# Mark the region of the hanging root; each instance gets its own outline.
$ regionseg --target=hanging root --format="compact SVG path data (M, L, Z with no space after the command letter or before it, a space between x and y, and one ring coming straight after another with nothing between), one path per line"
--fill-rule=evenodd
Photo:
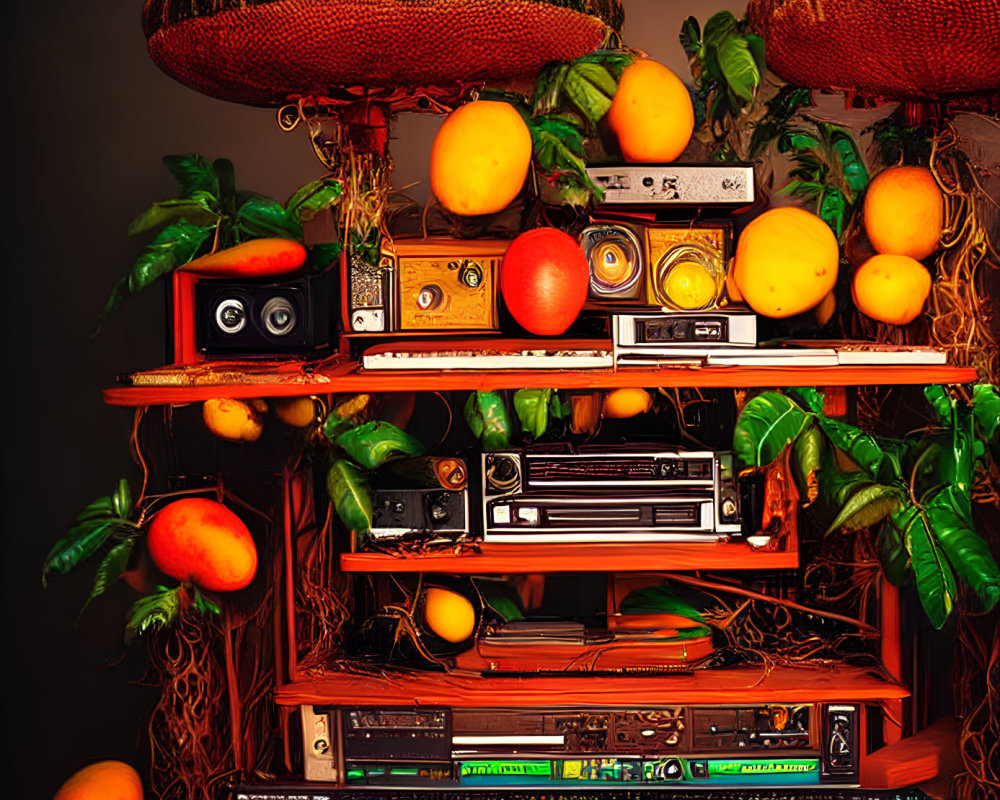
M960 800L1000 797L1000 613L995 611L987 615L973 615L967 612L960 612L956 632L954 684L956 713L963 721L959 743L963 769L955 778L955 796Z

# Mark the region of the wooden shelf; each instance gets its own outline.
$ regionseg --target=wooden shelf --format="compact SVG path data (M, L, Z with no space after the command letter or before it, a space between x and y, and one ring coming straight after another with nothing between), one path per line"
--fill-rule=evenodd
M208 362L190 367L163 367L126 376L120 385L104 390L104 399L109 405L132 406L183 404L222 396L243 398L307 395L341 392L373 392L518 389L523 388L592 389L627 387L681 387L720 388L932 384L974 383L978 376L973 368L938 366L730 367L726 366L568 370L440 371L364 371L353 361L330 360L311 364L295 361L271 362Z
M558 572L646 572L662 570L793 569L799 566L798 550L772 551L753 550L749 545L710 542L702 544L636 543L616 544L482 544L480 552L455 555L451 553L400 556L361 552L341 554L340 567L342 572L433 572L459 574L549 573Z
M360 676L343 672L300 678L276 689L275 698L279 705L332 704L370 706L413 705L456 707L529 707L646 706L706 703L825 702L855 702L907 698L910 691L879 670L840 665L816 667L739 668L716 670L699 670L684 674L648 676L597 677L580 674L571 676L489 677L473 675L403 672L381 676Z

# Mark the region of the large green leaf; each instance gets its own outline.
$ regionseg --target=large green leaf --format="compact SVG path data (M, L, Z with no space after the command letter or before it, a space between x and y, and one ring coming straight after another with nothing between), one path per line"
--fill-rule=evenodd
M500 450L509 448L511 428L509 415L502 396L497 392L472 391L469 396L464 407L464 416L473 434L480 442L483 450Z
M567 97L584 115L591 124L596 124L609 110L618 84L606 67L596 63L578 62L570 66L563 79L564 90Z
M680 42L689 60L702 58L702 47L700 26L697 20L694 16L689 16L683 21L679 36ZM695 75L696 82L699 76Z
M163 157L162 161L177 181L180 189L180 196L185 197L192 197L199 192L205 192L215 197L219 196L219 181L211 163L202 156L195 154L184 154L182 155L170 155Z
M243 238L279 237L301 241L303 236L302 225L299 219L276 201L269 198L251 197L240 205L236 217L236 224Z
M82 614L92 600L104 593L109 586L125 571L135 543L135 538L128 538L111 548L97 569L91 591L79 613Z
M738 34L738 21L731 11L723 10L712 15L705 23L702 40L707 48L716 49L722 44L724 40L732 34Z
M66 574L83 561L94 555L115 532L121 528L123 523L115 520L101 519L93 519L73 526L65 537L56 542L47 555L42 568L42 581L44 587L49 572L55 571L61 574Z
M760 84L761 75L755 59L745 38L734 34L724 39L718 47L718 63L730 90L739 98L746 102L752 101L756 87Z
M835 187L824 187L818 202L817 214L831 229L839 240L844 230L845 220L849 205L843 193Z
M619 608L623 614L648 614L665 613L683 617L700 624L705 624L705 619L700 611L677 595L668 584L661 584L634 590L624 597Z
M214 196L206 192L196 192L190 197L168 200L155 203L131 222L127 234L132 235L154 229L174 220L181 219L198 226L210 226L215 224L219 215Z
M119 479L118 486L111 496L111 513L114 517L124 520L128 518L133 509L133 504L131 492L127 479Z
M738 468L762 466L770 463L811 424L813 416L782 393L769 391L755 397L746 403L737 420L733 435L733 448Z
M322 212L334 206L339 200L344 190L338 181L331 179L320 179L305 184L295 192L286 205L286 211L301 222L306 222L314 218Z
M950 442L943 447L937 459L937 473L939 483L957 485L965 495L970 495L975 475L975 450L974 421L972 408L954 398L942 386L932 385L925 388L925 396L930 403L941 425L950 434Z
M540 438L545 432L548 426L549 408L553 389L520 389L514 394L513 405L523 431L529 434L535 439Z
M869 176L862 155L853 137L847 129L837 126L830 126L830 135L832 147L840 159L841 170L848 188L854 193L851 201L868 185Z
M921 508L908 503L891 516L893 523L902 534L905 545L910 557L920 601L932 625L937 629L942 628L954 607L957 588L953 572L936 538L927 515Z
M182 587L178 586L172 589L167 589L159 586L156 593L139 598L132 606L128 612L125 633L126 642L131 644L137 635L142 635L151 630L173 626L178 616L180 609Z
M349 429L336 436L335 443L344 450L350 458L366 470L377 469L391 459L401 456L411 456L423 454L423 445L415 438L389 422L374 420Z
M928 498L923 498L926 515L934 534L959 578L978 595L987 611L992 610L1000 599L1000 570L986 541L974 532L971 520L971 500L960 488L954 484L943 486Z
M1000 397L996 386L989 384L979 384L973 387L973 411L975 419L986 440L992 442L997 441L997 432L1000 427Z
M857 473L844 475L843 491L839 492L844 498L841 508L826 530L827 534L840 528L847 531L857 530L875 525L900 508L907 498L905 493L899 486L888 486L870 482Z
M792 451L791 466L802 501L803 507L809 506L816 500L819 490L819 472L821 465L825 441L819 428L813 425L808 425L795 440Z
M908 551L902 534L890 520L886 519L881 526L877 537L876 546L885 577L894 585L903 586L910 582L913 576L913 572Z
M364 477L358 469L345 459L337 459L328 470L326 483L328 492L339 517L347 528L362 536L366 535L371 528L372 514L372 506L370 493Z
M745 33L744 37L754 59L759 75L763 75L766 70L766 51L764 39L759 35L752 33Z

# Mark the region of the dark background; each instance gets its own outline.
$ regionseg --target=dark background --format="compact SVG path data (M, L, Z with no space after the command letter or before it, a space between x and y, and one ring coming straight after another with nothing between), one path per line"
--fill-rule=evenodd
M120 372L158 366L164 359L164 293L160 286L130 300L94 335L98 315L110 290L143 248L147 238L126 236L127 223L152 202L174 196L174 182L159 160L165 154L193 152L234 161L238 188L255 190L284 201L300 184L324 174L302 131L280 132L272 111L242 107L200 95L163 76L148 57L140 22L142 0L93 0L87 3L21 3L5 9L2 53L7 102L3 181L2 305L3 447L3 578L3 712L6 734L0 785L4 797L48 798L71 773L94 760L119 757L146 771L145 719L156 691L141 683L145 669L143 645L123 645L124 614L137 596L121 582L75 619L90 589L95 564L88 562L68 576L53 575L44 591L39 578L44 557L86 503L111 491L121 476L135 483L139 474L128 453L131 410L105 406L100 393ZM683 17L694 13L701 21L725 6L742 15L744 4L626 0L626 43L645 50L687 79L688 71L677 36ZM395 127L396 186L422 181L411 193L424 200L430 143L440 118L406 114Z

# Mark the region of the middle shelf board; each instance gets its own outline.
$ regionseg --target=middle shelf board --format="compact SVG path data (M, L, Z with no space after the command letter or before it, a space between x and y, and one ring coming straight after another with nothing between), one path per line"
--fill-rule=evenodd
M553 544L481 544L479 552L456 554L449 552L401 556L365 552L345 553L340 556L340 569L345 572L434 572L460 574L546 573L563 572L646 572L660 570L796 569L800 564L797 550L772 551L756 550L743 543L703 543Z
M899 366L889 365L807 367L749 367L735 366L554 370L520 370L364 371L354 361L307 363L284 360L280 362L239 362L213 361L187 367L170 366L134 373L126 378L127 383L104 390L105 403L130 407L198 402L217 397L248 398L354 392L489 390L529 388L598 389L625 387L680 387L725 388L819 386L955 384L976 382L978 373L972 368L932 365Z
M734 668L652 676L588 676L584 673L571 676L487 677L468 675L413 672L369 676L346 673L328 673L311 677L301 677L276 689L275 700L280 705L326 704L356 706L531 707L623 707L702 704L825 702L854 702L903 699L910 696L909 690L876 668L869 669L846 665L827 665L811 667Z

